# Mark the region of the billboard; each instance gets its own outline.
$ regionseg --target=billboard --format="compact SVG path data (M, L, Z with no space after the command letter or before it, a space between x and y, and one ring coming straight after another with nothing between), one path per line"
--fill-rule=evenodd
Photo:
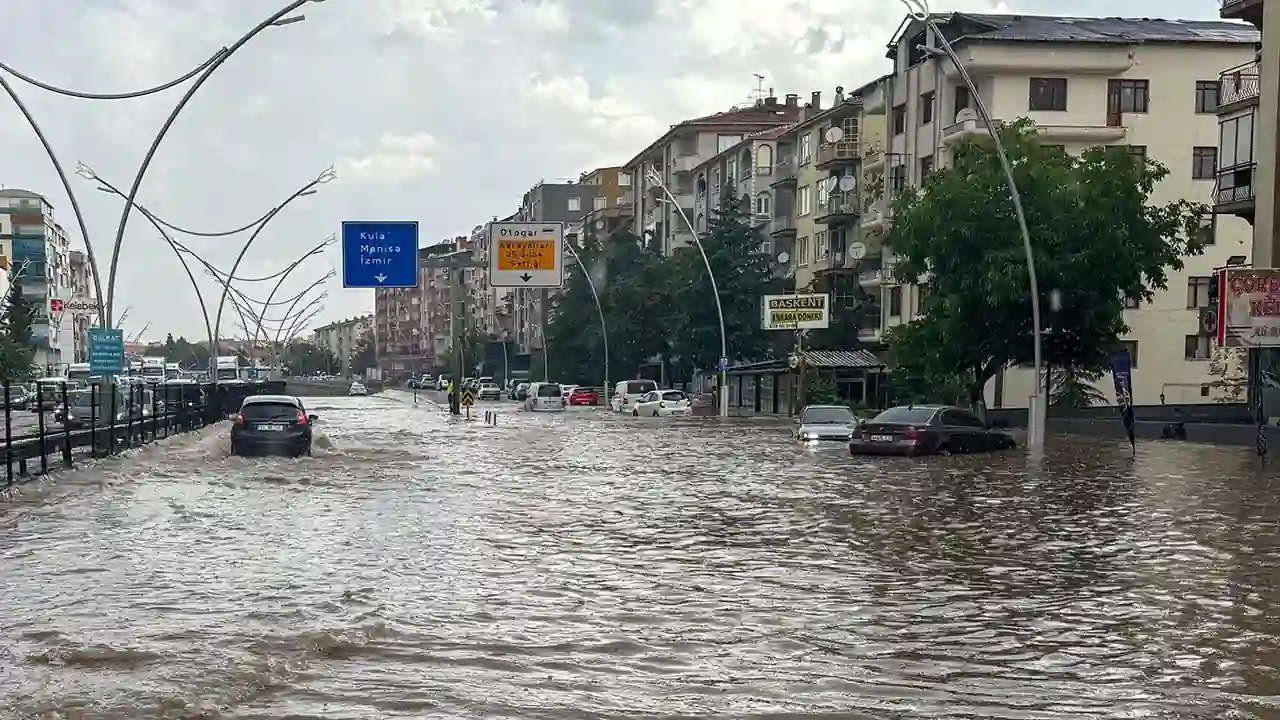
M830 317L830 304L828 294L795 294L791 295L767 295L762 297L762 330L796 330L825 329L829 327Z
M98 310L96 301L84 298L62 299L54 297L49 299L49 314L53 316L59 316L65 312L69 312L76 316L91 315L96 315Z
M1280 269L1264 268L1229 268L1218 271L1218 297L1214 298L1218 310L1217 327L1217 345L1229 347L1280 347Z

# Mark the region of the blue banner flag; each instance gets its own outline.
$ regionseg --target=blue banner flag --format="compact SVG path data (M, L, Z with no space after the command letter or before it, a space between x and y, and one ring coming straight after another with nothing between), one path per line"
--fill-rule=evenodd
M1132 362L1127 350L1121 350L1113 355L1111 359L1111 365L1115 388L1115 394L1122 421L1133 451L1136 456L1135 425L1133 402L1132 379Z

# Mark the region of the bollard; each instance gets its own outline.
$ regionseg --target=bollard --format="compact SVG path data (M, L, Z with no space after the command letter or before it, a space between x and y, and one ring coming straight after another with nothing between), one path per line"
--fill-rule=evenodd
M4 431L5 441L6 476L6 487L12 486L13 482L12 434L11 421L11 384L10 380L6 378L3 382L3 386L5 397L4 419L5 425Z
M62 407L63 429L63 460L65 468L71 468L73 465L72 456L71 433L71 424L69 418L69 412L68 389L66 384L62 384Z
M45 417L43 407L44 399L42 394L43 390L43 386L37 382L37 401L38 423L40 460L41 474L46 473L48 469L47 465L46 428Z
M119 413L118 404L118 387L114 384L109 386L110 393L111 397L109 423L109 434L107 450L107 455L114 455L116 448L116 421Z
M91 457L98 457L99 453L97 441L97 406L101 399L99 390L100 386L97 382L89 385L90 401L90 428L89 432L90 436Z

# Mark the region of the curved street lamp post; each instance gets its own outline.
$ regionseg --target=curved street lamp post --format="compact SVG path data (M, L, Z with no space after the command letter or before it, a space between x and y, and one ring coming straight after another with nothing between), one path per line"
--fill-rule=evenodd
M607 401L609 394L609 343L606 324L601 302L598 292L590 271L582 261L576 250L570 242L565 242L564 246L568 250L583 273L587 282L597 309L600 323L604 353L604 369L602 402ZM545 347L546 341L544 332L543 342ZM504 359L505 357L505 339L504 341Z
M900 0L906 7L911 18L924 24L939 44L940 48L924 45L918 47L929 55L946 57L953 63L966 86L982 121L994 139L994 145L1007 181L1025 252L1031 296L1033 331L1033 351L1035 370L1035 395L1030 398L1032 404L1028 432L1028 450L1035 455L1043 452L1048 401L1045 387L1047 379L1044 375L1042 344L1043 338L1038 287L1033 250L1020 195L1010 161L999 136L999 132L978 89L949 41L936 24L926 0Z
M284 282L299 266L308 259L323 252L326 248L335 242L337 238L336 234L331 234L322 242L289 264L280 275L267 298L267 304L271 303ZM266 313L265 306L263 312L259 315L258 322L253 335L253 342L257 342L258 337L261 332ZM334 275L330 272L329 277Z
M705 265L712 290L718 317L721 346L721 356L719 364L719 414L722 418L728 416L728 396L727 367L728 357L726 332L722 305L715 276L698 232L670 190L655 171L651 169L647 175L649 182L661 190L688 227Z

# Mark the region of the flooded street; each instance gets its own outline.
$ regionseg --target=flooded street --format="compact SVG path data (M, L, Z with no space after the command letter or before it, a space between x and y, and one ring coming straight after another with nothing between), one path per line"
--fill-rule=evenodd
M922 460L850 458L842 444L812 449L795 445L784 421L635 419L582 408L561 415L520 413L506 403L497 428L450 420L440 412L377 397L320 399L308 403L327 439L310 459L228 458L225 425L75 470L0 507L0 717L7 718L898 718L1280 718L1280 609L1276 597L1280 513L1270 473L1254 469L1244 449L1148 442L1131 461L1128 446L1059 440L1045 472L1029 471L1022 453Z

